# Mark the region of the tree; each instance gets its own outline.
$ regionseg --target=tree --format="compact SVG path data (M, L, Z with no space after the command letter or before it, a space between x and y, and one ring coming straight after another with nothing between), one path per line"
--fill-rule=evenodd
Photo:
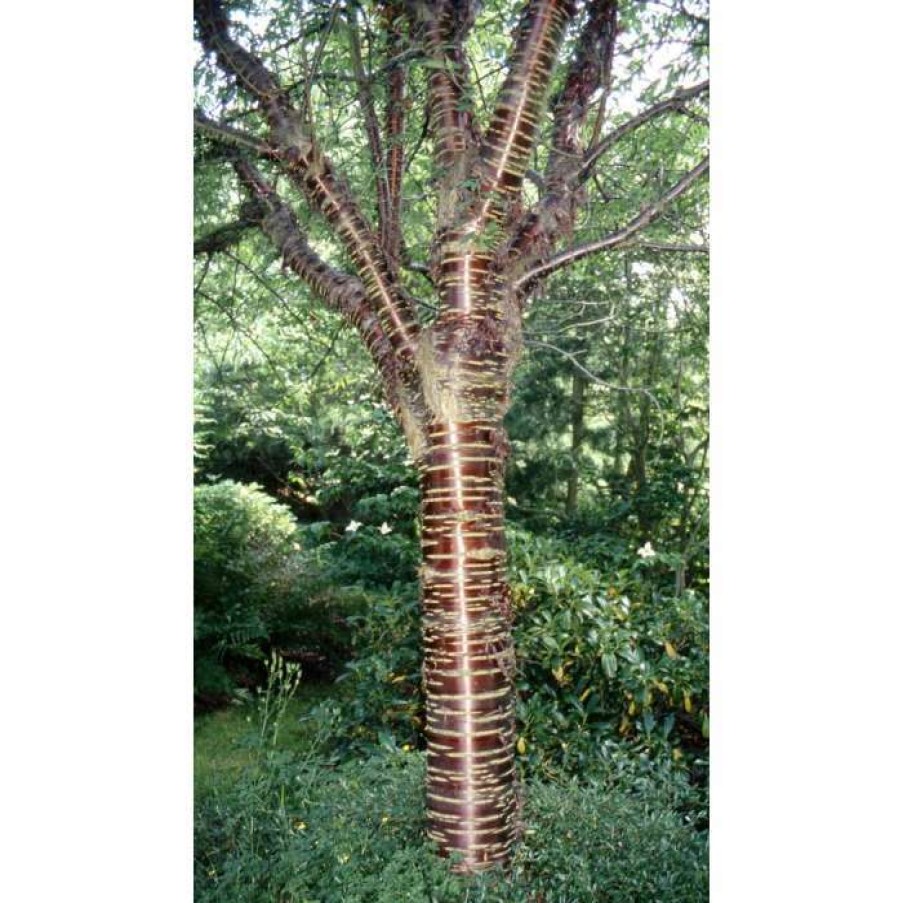
M201 157L230 163L244 197L238 218L208 231L195 245L209 254L230 246L249 228L260 227L303 286L357 329L418 468L421 483L422 603L426 707L428 832L444 853L458 853L466 870L507 859L516 834L511 617L505 570L503 477L508 446L503 420L509 405L513 370L523 350L523 311L549 276L591 255L635 243L691 193L709 168L706 156L663 184L664 170L646 174L631 190L609 197L597 174L602 160L634 139L645 127L675 115L695 124L708 82L674 90L602 134L612 90L612 65L619 33L617 0L527 0L516 10L498 2L479 12L472 0L276 5L266 25L261 8L235 7L231 19L221 0L195 0L196 36L227 79L224 84L204 68L196 120ZM698 52L701 19L681 5L669 21ZM613 211L618 223L591 216L584 241L573 239L579 216L588 206ZM627 24L661 16L642 3L622 10ZM507 50L498 25L518 15ZM624 212L638 185L646 199ZM429 244L429 256L419 260L413 249ZM671 223L664 235L687 229Z

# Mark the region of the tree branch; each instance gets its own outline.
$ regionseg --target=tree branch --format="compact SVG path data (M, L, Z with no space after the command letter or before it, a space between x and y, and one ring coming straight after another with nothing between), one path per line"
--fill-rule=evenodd
M601 120L611 85L611 69L617 33L617 0L592 0L562 87L552 103L553 122L552 143L540 200L512 229L510 238L499 254L498 265L503 269L509 269L516 263L524 269L535 259L548 254L559 237L572 231L578 209L585 199L577 175L582 162L583 152L580 132L589 111L590 99L601 89L597 125Z
M574 159L580 152L579 131L586 119L591 97L601 88L602 95L599 104L603 112L611 86L611 71L617 32L617 0L593 0L589 4L587 19L581 32L563 87L552 104L553 119L552 150L547 168L546 182L552 190L570 177Z
M232 311L211 294L201 289L197 289L195 294L213 304L229 321L232 326L233 334L242 334L250 342L266 361L274 375L284 385L282 378L278 375L279 371L270 355L259 342L250 328L243 326Z
M381 231L381 242L390 260L397 260L403 256L402 207L402 189L405 166L405 153L404 138L406 114L405 105L406 71L402 64L391 66L387 75L387 85L388 93L385 124L386 146L386 176L388 201L387 220ZM404 42L400 27L400 14L396 4L387 4L384 11L384 18L387 35L387 53L391 59L400 58L404 50Z
M222 6L221 0L194 0L194 17L198 27L201 42L206 51L216 53L218 66L236 78L240 85L259 101L270 122L276 127L287 128L294 112L289 97L259 59L247 51L231 38L228 29L228 18Z
M516 288L521 289L537 278L546 276L591 254L626 244L631 237L649 225L661 215L674 200L686 192L689 187L708 171L710 158L706 157L654 202L643 209L626 225L601 239L570 248L557 254L529 270L516 281Z
M310 102L310 92L319 73L327 41L335 26L341 4L338 0L334 0L331 6L328 20L325 27L321 27L320 36L307 72L302 84L302 93L300 109L305 120L309 125L312 121L312 112ZM306 61L303 43L301 49Z
M381 322L386 335L404 368L411 369L415 358L419 328L413 306L398 290L396 279L375 236L360 211L353 195L337 174L284 90L258 59L236 43L228 33L228 21L220 0L195 0L195 15L204 49L216 53L220 67L233 76L258 100L269 122L278 160L294 183L302 190L313 207L319 210L334 227L359 271L368 295Z
M343 316L359 333L384 382L387 397L406 432L419 430L419 419L414 412L418 409L419 385L400 366L391 340L371 304L363 282L358 278L339 271L322 260L309 245L293 213L251 163L237 158L233 164L240 181L265 211L261 224L263 231L273 242L283 257L284 263L312 289L315 295Z
M622 247L661 252L690 253L701 253L705 254L709 253L709 246L704 244L682 243L666 243L642 240L626 242Z
M615 391L627 393L638 393L647 397L656 408L659 414L662 414L661 406L655 395L646 387L634 387L614 385L603 380L583 365L574 354L553 344L541 340L525 337L525 344L529 347L540 347L554 352L569 361L576 371L592 383L610 391Z
M215 253L222 252L239 243L245 234L251 229L258 228L260 224L258 220L241 218L233 222L217 228L194 241L193 253L196 257L203 254L211 255Z
M261 209L260 226L282 254L287 265L327 304L350 319L355 318L360 310L366 314L368 303L363 283L358 278L342 272L324 262L308 244L293 213L273 188L249 161L238 158L233 164L240 181Z
M519 194L537 132L545 98L548 92L552 70L563 38L566 24L574 14L574 4L569 0L529 0L520 21L509 63L507 76L500 90L488 130L481 144L474 172L478 186L475 199L466 218L465 232L481 230L487 218L502 219L507 201Z
M474 142L476 133L472 112L472 99L463 44L475 18L475 3L470 0L439 0L433 3L425 3L409 0L404 6L413 26L422 30L429 71L427 80L428 104L435 146L435 163L438 171L447 171L452 169Z
M365 129L376 183L377 202L380 243L387 256L389 264L394 267L395 262L389 254L385 239L387 226L389 221L389 191L382 143L372 90L372 84L364 69L356 11L350 8L347 13L350 39L352 65L357 85L359 103L363 112Z
M202 110L196 109L194 113L194 125L200 132L219 144L230 147L243 150L249 150L262 157L275 157L277 152L275 147L257 137L225 124L216 122L208 117Z
M687 88L678 90L670 97L653 105L620 125L603 138L586 152L578 176L581 181L588 179L593 167L598 159L628 134L636 130L648 122L669 111L680 111L686 101L708 92L710 82L707 80Z

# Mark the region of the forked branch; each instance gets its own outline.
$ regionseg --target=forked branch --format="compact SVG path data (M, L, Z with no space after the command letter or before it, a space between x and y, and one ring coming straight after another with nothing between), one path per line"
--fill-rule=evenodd
M617 33L617 0L593 0L588 5L586 17L567 71L563 87L552 102L553 127L551 149L538 203L523 215L511 231L511 237L500 250L498 264L504 270L516 265L521 269L550 252L555 241L572 231L579 207L584 199L577 176L582 161L583 149L580 133L588 114L592 98L599 92L597 123L602 116L611 85L611 69Z
M617 34L617 0L593 0L588 5L587 16L568 69L564 85L552 104L553 124L552 151L547 169L546 182L551 188L568 177L574 158L582 150L579 134L587 116L593 96L600 91L599 106L603 111L611 86L611 70Z
M403 380L392 344L370 302L363 282L358 278L342 272L323 261L311 247L291 210L252 164L242 159L236 159L233 164L240 181L256 201L262 214L259 225L280 252L286 265L328 306L342 315L359 333L384 382L388 399L406 430L415 424L410 410L416 405L416 395L410 383Z
M574 14L573 0L529 0L519 24L505 80L500 90L487 132L481 144L474 174L478 187L477 195L462 226L465 232L478 232L488 219L502 219L509 201L518 196L537 133L554 66L567 23Z
M402 366L411 367L415 356L419 329L413 305L399 292L395 278L376 237L365 220L353 195L320 148L310 128L304 124L303 116L294 108L288 95L258 58L247 51L231 38L221 0L195 0L195 15L204 49L215 53L220 67L232 76L258 100L270 124L272 145L276 148L276 158L284 170L305 195L313 208L319 210L333 226L359 271L371 303Z
M544 194L538 203L522 217L511 238L499 253L498 265L519 277L516 270L527 271L545 255L550 253L555 243L572 229L577 210L582 198L582 187L591 176L599 159L628 135L668 112L682 111L687 102L708 92L709 82L705 81L677 92L670 97L653 105L617 127L585 151L576 148L570 158L561 155L554 171L555 152L550 157L550 166L544 186Z
M612 148L627 135L635 131L645 124L669 111L681 111L685 103L708 92L710 82L706 80L690 87L678 90L670 97L655 104L623 123L587 150L580 168L579 177L582 181L588 179L594 166L601 156Z

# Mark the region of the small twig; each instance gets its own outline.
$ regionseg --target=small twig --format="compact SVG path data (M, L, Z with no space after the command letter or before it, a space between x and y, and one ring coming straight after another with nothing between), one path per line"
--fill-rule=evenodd
M313 122L313 117L310 102L310 96L311 88L319 70L326 43L333 29L341 7L340 3L336 0L332 5L328 22L322 33L311 62L309 71L303 85L300 107L308 122Z
M566 249L529 270L516 281L515 288L521 288L539 276L546 275L598 251L625 245L631 237L649 225L665 211L669 204L680 196L698 179L708 171L709 159L707 155L699 164L686 174L657 200L647 206L623 227L598 240Z

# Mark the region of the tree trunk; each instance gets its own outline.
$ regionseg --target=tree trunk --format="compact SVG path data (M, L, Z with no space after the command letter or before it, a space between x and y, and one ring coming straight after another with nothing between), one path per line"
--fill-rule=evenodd
M462 855L464 868L475 869L506 858L514 839L513 654L505 565L502 482L505 440L502 425L488 421L436 422L427 430L427 446L421 459L423 568L422 573L423 636L426 709L428 834L443 851Z
M572 519L576 513L579 487L579 458L585 435L584 402L587 379L580 373L575 371L572 378L571 415L571 470L568 478L567 493L565 508L565 516Z

